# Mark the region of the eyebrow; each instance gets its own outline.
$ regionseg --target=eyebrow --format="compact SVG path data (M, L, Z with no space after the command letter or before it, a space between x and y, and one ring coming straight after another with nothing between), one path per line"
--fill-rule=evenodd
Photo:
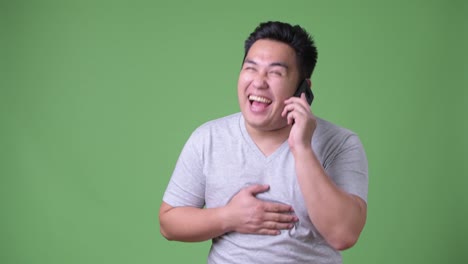
M277 66L285 68L285 69L289 69L289 66L287 64L280 62L274 62L270 64L269 63L269 67ZM254 65L258 65L258 63L256 63L256 62L252 60L247 59L243 62L245 63L254 64Z

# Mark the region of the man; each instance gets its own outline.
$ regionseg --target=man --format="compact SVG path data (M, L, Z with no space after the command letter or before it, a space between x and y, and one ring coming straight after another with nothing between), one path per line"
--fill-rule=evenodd
M267 22L259 25L245 42L245 55L238 81L238 99L241 112L206 123L193 132L182 151L164 196L160 211L160 226L162 235L170 240L187 241L213 240L207 263L342 263L339 251L349 248L355 244L365 224L367 205L367 160L359 138L353 133L314 116L311 112L305 93L293 97L300 83L309 82L317 59L317 51L313 41L306 31L299 27L280 22Z

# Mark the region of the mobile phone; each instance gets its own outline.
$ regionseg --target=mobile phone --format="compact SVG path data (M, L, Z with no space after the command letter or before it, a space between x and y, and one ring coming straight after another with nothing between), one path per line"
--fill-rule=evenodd
M294 96L299 97L300 97L302 93L305 93L306 98L309 105L311 105L314 98L314 96L312 90L311 90L309 81L306 79L304 79L299 85L294 95Z

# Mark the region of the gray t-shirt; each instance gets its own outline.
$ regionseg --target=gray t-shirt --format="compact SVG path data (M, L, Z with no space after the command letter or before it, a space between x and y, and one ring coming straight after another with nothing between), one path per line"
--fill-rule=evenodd
M270 184L270 191L256 195L259 199L283 203L291 205L299 219L293 229L283 231L280 235L274 236L243 234L232 232L213 239L207 263L242 263L341 263L341 255L324 240L310 220L296 176L294 158L289 148L287 140L271 155L265 157L255 144L247 132L244 118L240 112L229 116L208 122L196 129L184 146L163 198L166 203L174 207L187 206L212 208L224 206L241 188L254 184ZM317 126L312 139L313 150L327 173L340 188L367 201L368 175L366 155L359 139L354 133L317 117Z

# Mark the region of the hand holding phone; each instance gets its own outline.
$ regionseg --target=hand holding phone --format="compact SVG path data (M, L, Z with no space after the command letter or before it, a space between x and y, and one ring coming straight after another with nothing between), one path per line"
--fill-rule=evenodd
M311 105L314 98L314 96L311 89L310 80L306 79L304 79L299 85L294 95L294 96L299 97L300 97L302 93L305 93L306 98L309 105Z
M306 100L310 106L314 98L314 96L311 89L310 80L304 79L299 85L293 97L290 98L285 101L285 107L281 115L286 118L288 125L292 125L288 140L291 149L297 149L297 146L301 146L301 150L311 146L311 139L317 125L316 120L310 108L305 106L301 94L303 93ZM294 97L298 97L301 98L300 102Z

